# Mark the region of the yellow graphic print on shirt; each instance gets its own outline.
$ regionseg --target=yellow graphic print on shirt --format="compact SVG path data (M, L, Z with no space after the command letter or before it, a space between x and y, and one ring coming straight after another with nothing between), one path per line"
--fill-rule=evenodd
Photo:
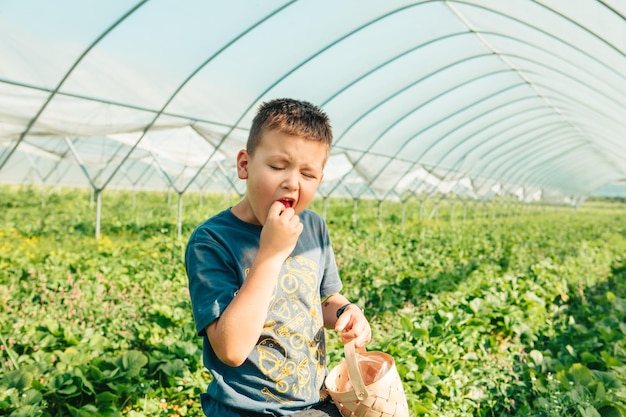
M264 327L263 338L257 346L259 368L273 384L272 388L265 387L261 393L275 401L288 404L290 398L312 399L319 395L319 386L324 377L324 358L323 319L320 312L319 280L316 263L302 256L288 257L279 280L269 311L268 319Z

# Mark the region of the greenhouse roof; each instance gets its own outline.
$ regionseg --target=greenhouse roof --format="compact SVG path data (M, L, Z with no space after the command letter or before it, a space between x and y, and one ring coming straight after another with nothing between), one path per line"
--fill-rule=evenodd
M626 195L621 185L626 176L626 2L619 0L520 0L376 1L372 0L152 1L6 0L0 4L0 183L64 184L105 188L198 190L243 192L246 186L237 179L234 164L237 151L244 147L251 120L259 104L275 97L291 97L310 101L322 107L331 118L335 139L319 195L359 198L397 199L434 193L484 199L494 195L512 195L527 201L546 195L581 199L591 195Z

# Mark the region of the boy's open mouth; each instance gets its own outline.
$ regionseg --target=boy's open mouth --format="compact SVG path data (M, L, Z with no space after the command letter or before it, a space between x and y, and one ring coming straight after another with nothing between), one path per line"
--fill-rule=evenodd
M294 200L290 199L281 199L279 200L286 208L293 207L294 205Z

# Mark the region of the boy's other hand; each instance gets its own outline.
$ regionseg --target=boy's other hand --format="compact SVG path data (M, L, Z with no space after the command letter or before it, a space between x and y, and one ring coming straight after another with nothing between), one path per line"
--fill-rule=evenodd
M363 313L358 307L351 305L345 311L337 320L335 326L335 331L341 332L341 341L345 344L352 340L355 340L355 347L363 347L371 341L371 328L369 323Z
M283 203L276 201L270 207L267 218L263 227L261 234L260 248L269 248L277 254L281 255L285 260L293 250L299 237L303 230L303 225L300 221L299 217L291 207L285 207Z

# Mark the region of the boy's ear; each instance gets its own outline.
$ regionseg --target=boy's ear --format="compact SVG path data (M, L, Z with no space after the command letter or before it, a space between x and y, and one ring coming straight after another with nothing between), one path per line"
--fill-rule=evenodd
M237 171L239 179L248 179L248 163L250 158L247 150L243 149L238 152L237 159Z

